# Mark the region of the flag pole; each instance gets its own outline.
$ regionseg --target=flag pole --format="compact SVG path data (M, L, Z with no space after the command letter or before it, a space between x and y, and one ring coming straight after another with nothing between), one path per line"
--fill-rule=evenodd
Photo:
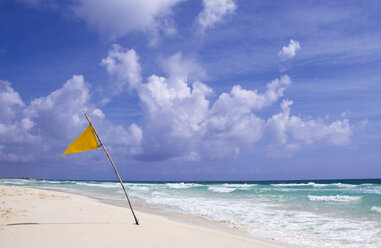
M137 218L132 207L131 203L126 190L123 183L115 166L106 148L102 142L96 130L95 129L86 113L85 112L85 116L89 123L93 128L95 134L103 149L112 165L115 172L124 191L126 197L128 201L129 206L132 212L133 216L135 220L136 225L139 225L138 219Z

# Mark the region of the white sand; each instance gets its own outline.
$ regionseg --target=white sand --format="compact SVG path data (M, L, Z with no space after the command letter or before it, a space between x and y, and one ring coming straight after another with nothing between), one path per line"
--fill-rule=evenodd
M123 247L137 248L142 247L150 248L191 247L216 247L221 248L225 247L238 248L250 247L267 248L281 248L281 246L210 229L179 223L157 215L140 212L136 212L141 225L135 225L130 209L106 204L83 196L37 189L6 186L0 186L0 247L4 248L27 247L49 248L72 247L108 247L112 248Z

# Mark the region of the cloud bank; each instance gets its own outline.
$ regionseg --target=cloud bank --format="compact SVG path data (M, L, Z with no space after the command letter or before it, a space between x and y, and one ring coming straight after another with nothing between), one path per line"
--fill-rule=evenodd
M272 105L282 98L286 87L292 83L289 76L285 75L268 83L264 92L244 89L238 85L234 86L230 92L220 94L215 102L210 102L210 96L215 93L209 86L198 80L188 83L188 78L199 71L201 67L196 64L194 60L189 60L178 53L163 62L164 71L168 72L168 77L152 75L144 82L137 83L133 80L121 80L121 84L128 84L136 90L142 106L144 115L142 152L137 159L148 160L173 159L188 160L200 160L233 158L238 155L242 147L252 146L259 140L272 140L268 145L269 149L274 145L281 146L287 149L299 150L302 144L324 143L335 145L344 145L349 143L352 132L352 128L346 119L326 124L323 120L315 119L304 120L299 117L290 114L291 101L284 100L281 106L281 112L272 116L267 120L260 117L257 113ZM114 51L115 45L112 53L102 61L110 61L118 57L124 58L131 54L136 54L135 50L121 49ZM120 60L120 68L124 68L123 76L137 71L133 67L129 67L130 60ZM111 77L118 79L120 72L107 69ZM134 56L134 64L138 64L137 56Z
M59 89L51 93L47 96L33 99L30 104L25 104L21 99L18 93L14 91L9 82L4 81L0 81L0 160L9 161L57 160L69 144L83 131L87 124L83 116L86 112L91 115L93 120L97 127L104 135L104 140L113 147L115 153L122 153L126 156L131 156L141 152L142 131L135 123L131 124L126 130L121 126L114 125L105 119L105 114L91 102L90 91L90 85L84 81L83 75L75 75Z
M260 141L265 143L268 151L280 150L289 154L298 150L303 146L314 144L328 144L341 146L350 143L353 128L347 119L327 123L321 119L305 119L291 114L292 101L282 99L280 112L266 119L260 116L261 111L272 106L284 97L285 90L291 83L291 77L284 75L268 83L263 91L245 89L238 85L233 86L231 91L219 94L214 103L210 100L216 93L206 84L196 79L199 74L204 72L195 60L184 57L181 53L177 53L162 62L163 71L167 73L167 77L152 75L145 80L142 79L138 53L132 49L127 49L115 44L101 63L110 76L112 88L116 86L117 94L121 94L127 90L135 90L139 99L144 117L142 126L133 123L126 128L112 124L104 113L91 99L90 86L81 75L75 75L60 88L46 96L37 98L26 104L8 81L0 81L0 161L28 161L38 159L57 159L71 141L83 131L87 123L83 115L86 112L90 114L105 143L109 146L113 153L126 158L148 161L169 160L193 161L226 159L235 158L243 147L252 147Z
M12 87L10 82L0 80L0 160L11 161L27 161L39 158L48 159L56 159L66 147L86 126L86 121L82 116L86 112L91 115L104 140L113 152L129 159L156 161L157 160L174 160L191 161L235 158L243 147L252 147L260 141L266 145L268 151L281 150L288 154L296 151L307 145L316 144L345 145L349 143L353 128L347 119L339 120L328 123L322 119L305 119L291 114L292 101L283 99L285 90L293 82L288 75L284 75L268 83L263 91L243 88L239 85L233 86L230 92L217 93L202 81L206 76L206 71L193 59L185 56L179 52L162 61L161 66L166 75L152 75L144 80L142 76L142 69L137 52L133 49L127 49L115 43L110 49L107 56L101 60L101 64L110 76L110 83L105 86L113 90L112 95L135 91L140 103L144 117L141 126L134 123L126 127L112 124L104 113L91 98L90 85L82 75L75 75L60 88L46 96L34 99L28 104L23 101L20 96ZM283 47L279 54L283 58L294 57L301 44L291 39L289 46ZM205 1L205 9L226 4L224 8L234 10L234 1ZM266 118L261 117L261 111L274 105L281 100L280 112ZM172 6L177 1L167 1L166 7ZM212 25L216 19L212 18L208 25ZM94 4L101 6L102 1L98 1ZM81 4L90 4L84 0ZM152 11L158 8L155 4Z

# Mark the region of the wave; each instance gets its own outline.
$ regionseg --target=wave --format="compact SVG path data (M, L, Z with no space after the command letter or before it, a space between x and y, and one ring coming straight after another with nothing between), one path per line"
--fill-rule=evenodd
M180 189L184 189L194 187L203 186L200 184L190 183L186 183L183 182L179 183L167 183L166 186L170 187L168 188Z
M362 184L360 188L359 189L360 192L368 194L376 194L381 195L381 184Z
M374 206L370 209L373 211L377 212L381 214L381 207Z
M100 184L92 183L76 182L77 185L81 185L86 186L93 187L110 188L114 188L119 187L119 185L115 183L98 183Z
M147 191L150 189L148 187L144 186L131 186L130 189L135 190Z
M116 188L120 187L120 184L118 183L110 183L104 184L105 183L97 185L98 187L107 188Z
M317 187L324 187L335 186L341 188L353 188L357 186L352 184L338 183L320 184L318 183L310 182L308 183L297 183L279 184L271 184L272 186L281 187L304 187L308 186Z
M294 187L305 186L322 187L327 186L327 184L319 184L311 182L307 183L294 183L278 184L271 184L272 186L281 187Z
M257 185L257 184L232 184L231 184L226 183L222 185L225 187L229 187L243 189L247 189Z
M308 199L312 201L323 201L340 202L346 202L357 201L361 200L362 197L360 196L352 196L342 195L328 196L324 196L308 195Z
M236 190L236 188L226 187L214 186L210 186L209 185L208 190L219 193L228 193L232 192Z
M54 184L74 184L78 183L78 182L70 180L60 180L54 181L56 180L52 181L54 180L40 180L39 183Z
M1 182L2 183L8 184L21 185L25 185L31 182L29 180L21 179L1 179L0 183ZM33 181L35 181L34 179Z
M222 193L228 193L232 192L236 190L248 190L252 187L257 185L255 184L232 184L226 183L221 185L215 186L208 186L208 190L215 192Z
M357 186L352 184L337 183L332 183L334 184L329 184L335 186L336 186L340 188L354 188Z

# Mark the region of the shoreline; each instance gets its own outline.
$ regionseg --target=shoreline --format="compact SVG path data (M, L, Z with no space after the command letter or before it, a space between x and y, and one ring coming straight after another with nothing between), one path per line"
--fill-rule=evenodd
M245 229L240 229L233 223L223 222L219 221L215 221L199 216L188 215L183 213L173 212L160 208L151 207L143 206L142 200L130 196L130 199L132 199L132 205L135 212L141 212L155 215L163 217L168 219L168 220L187 225L192 225L192 226L205 228L216 231L227 233L227 234L239 236L244 238L257 240L268 243L278 245L284 248L300 248L300 246L291 245L277 241L263 238L259 237L254 237L249 234ZM103 198L98 196L94 196L83 191L74 192L69 190L53 188L29 187L31 188L71 194L83 196L88 198L93 199L106 204L120 207L129 209L129 207L126 199L119 199Z
M118 229L126 229L138 238L134 238L133 247L166 247L170 246L179 247L211 246L220 247L241 247L286 248L286 245L259 239L223 228L217 228L220 223L215 223L200 217L186 216L168 213L169 215L157 212L153 209L145 208L141 206L135 207L138 217L142 224L138 226L129 223L134 223L130 209L125 207L121 200L108 200L92 198L86 195L52 189L48 189L14 186L6 186L0 185L1 199L1 222L0 239L9 247L20 247L28 244L27 239L34 241L35 234L43 235L50 233L54 236L59 236L63 228L71 240L66 240L62 237L62 247L66 247L74 241L81 242L86 246L93 245L97 247L101 244L108 244L112 243L117 247L125 242L114 240L116 233L122 236L126 234ZM37 244L41 247L51 247L53 241L46 240ZM78 235L78 229L90 236L91 240L83 239L83 235ZM98 236L99 231L105 232L107 236ZM120 220L121 215L124 221L129 219L128 223ZM162 244L158 246L156 241L160 240ZM57 217L57 212L64 215ZM69 229L70 225L74 230ZM174 232L178 235L173 236Z

